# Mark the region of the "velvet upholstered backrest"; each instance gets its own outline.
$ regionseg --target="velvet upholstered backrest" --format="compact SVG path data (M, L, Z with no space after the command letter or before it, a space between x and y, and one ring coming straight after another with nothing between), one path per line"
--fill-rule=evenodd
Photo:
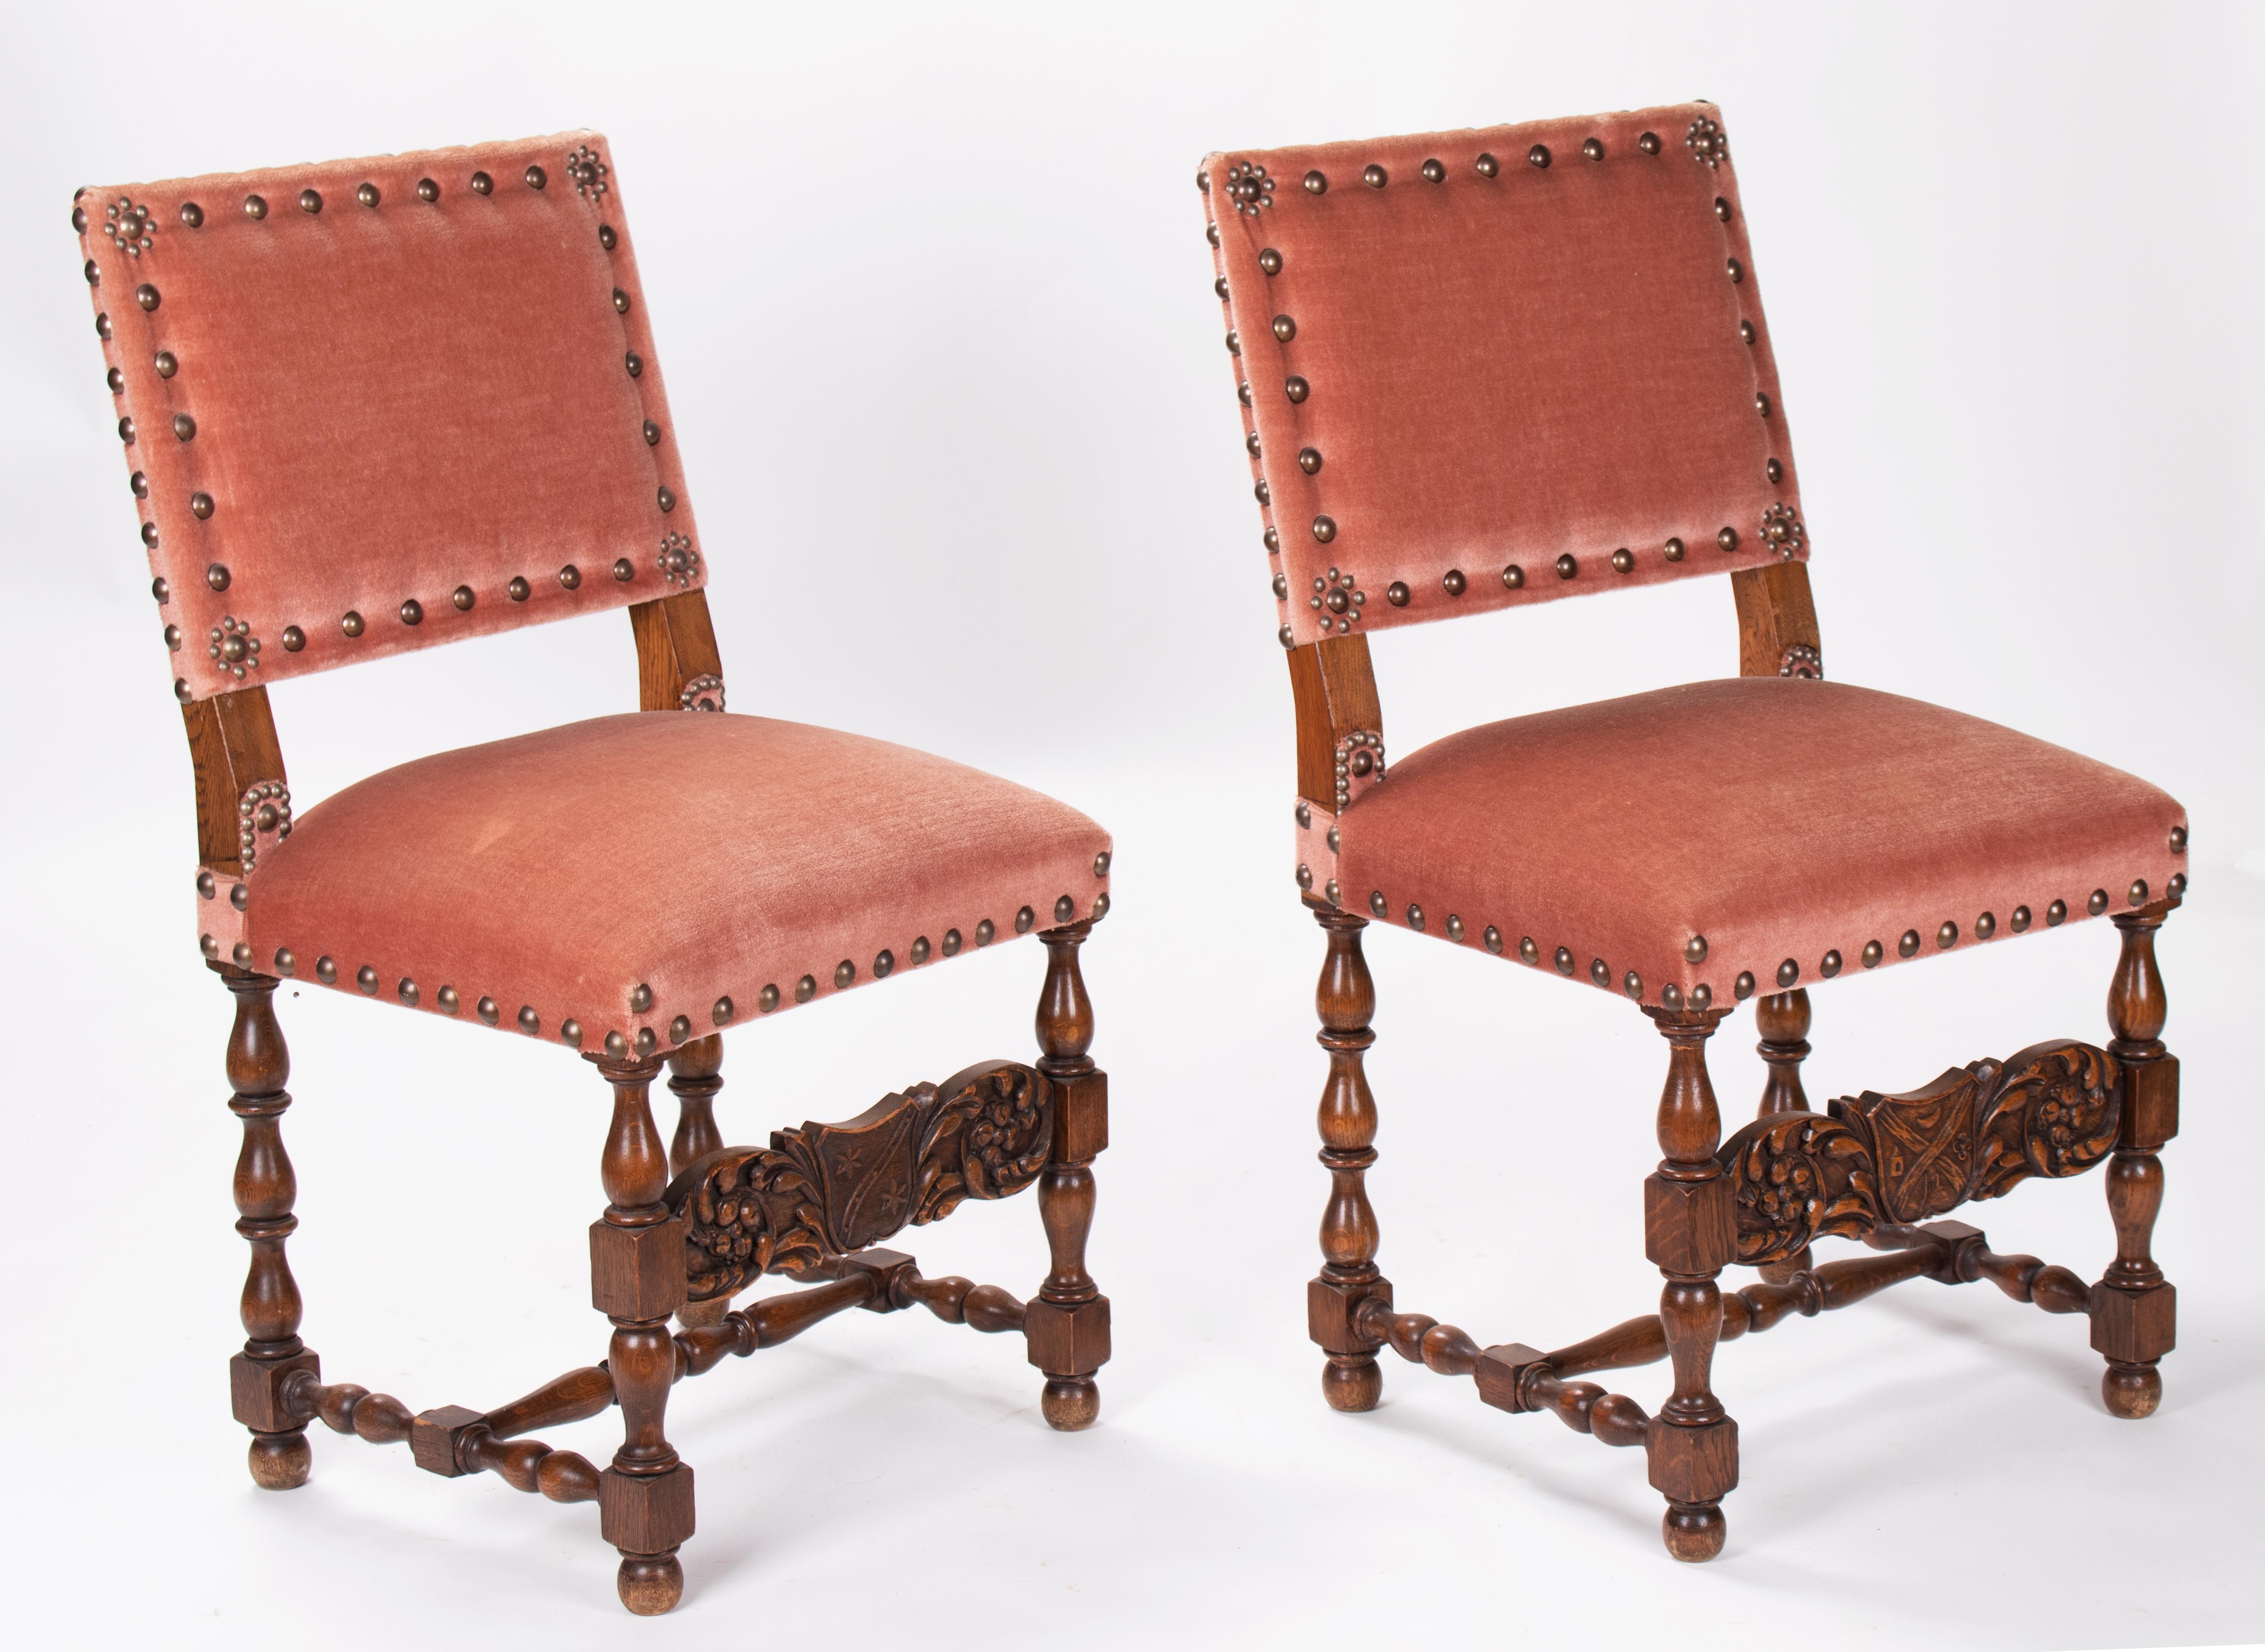
M1209 156L1199 174L1285 646L1526 602L1806 557L1795 474L1727 140L1715 106L1694 104L1579 120Z
M142 527L184 702L393 652L669 595L703 586L705 572L644 309L616 172L601 135L580 131L521 142L81 191L74 207Z

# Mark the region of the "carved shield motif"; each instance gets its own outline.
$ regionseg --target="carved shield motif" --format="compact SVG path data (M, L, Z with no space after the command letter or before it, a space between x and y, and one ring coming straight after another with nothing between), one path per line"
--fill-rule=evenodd
M1995 1074L1995 1063L1983 1062L1968 1070L1948 1069L1930 1084L1911 1092L1887 1095L1868 1091L1852 1102L1844 1100L1832 1103L1833 1115L1853 1124L1860 1120L1872 1143L1882 1212L1891 1221L1912 1225L1955 1208L1969 1198L1975 1169L1977 1103Z

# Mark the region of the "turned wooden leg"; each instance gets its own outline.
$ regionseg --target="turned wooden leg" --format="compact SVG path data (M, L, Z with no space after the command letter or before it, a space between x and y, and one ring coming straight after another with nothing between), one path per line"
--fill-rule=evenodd
M2107 1195L2117 1241L2116 1257L2091 1293L2091 1342L2107 1359L2102 1396L2111 1415L2133 1421L2154 1413L2162 1395L2158 1361L2174 1346L2175 1292L2151 1255L2152 1235L2164 1191L2159 1149L2177 1132L2180 1066L2159 1038L2167 1015L2167 997L2154 957L2154 936L2173 905L2164 901L2113 919L2122 934L2121 954L2107 1002L2113 1037L2108 1049L2123 1068L2123 1102L2116 1150L2107 1168Z
M1319 1155L1333 1183L1319 1231L1324 1265L1308 1287L1309 1335L1328 1354L1322 1375L1323 1397L1337 1411L1358 1412L1372 1409L1380 1398L1381 1375L1375 1355L1380 1343L1361 1323L1363 1303L1378 1298L1388 1310L1393 1290L1374 1263L1380 1241L1379 1224L1365 1188L1365 1170L1375 1162L1376 1107L1364 1070L1364 1053L1373 1043L1374 986L1360 946L1366 920L1309 899L1308 903L1327 939L1327 952L1316 990L1316 1008L1322 1028L1316 1039L1329 1054L1329 1069L1316 1117L1323 1146Z
M1098 1417L1099 1394L1094 1374L1111 1356L1110 1304L1087 1270L1085 1251L1096 1199L1091 1161L1107 1145L1107 1081L1088 1053L1094 1034L1094 1013L1080 972L1078 950L1091 932L1090 920L1040 933L1048 964L1036 1016L1039 1073L1052 1092L1054 1117L1048 1161L1036 1193L1051 1255L1051 1270L1028 1307L1023 1327L1030 1361L1045 1374L1040 1408L1046 1422L1057 1430L1072 1431L1089 1427Z
M1661 1321L1673 1371L1673 1391L1645 1436L1650 1481L1668 1500L1662 1532L1669 1553L1679 1560L1701 1562L1720 1554L1727 1532L1720 1500L1737 1484L1737 1429L1710 1387L1711 1359L1723 1324L1717 1275L1735 1256L1734 1186L1713 1155L1720 1139L1720 1117L1705 1066L1704 1046L1725 1012L1646 1010L1671 1046L1670 1067L1656 1123L1664 1161L1646 1183L1646 1253L1664 1274Z
M649 1087L662 1066L659 1059L592 1057L614 1088L613 1115L601 1160L601 1179L609 1204L590 1231L594 1304L613 1324L607 1364L623 1426L623 1442L599 1481L601 1533L622 1554L616 1584L624 1606L641 1616L670 1611L681 1596L682 1573L675 1551L694 1532L693 1475L664 1435L666 1402L675 1375L676 1351L667 1323L686 1296L685 1228L664 1203L669 1167L649 1104Z
M667 1086L679 1100L678 1123L670 1146L669 1166L672 1175L681 1174L691 1163L725 1146L714 1117L713 1099L722 1087L723 1037L718 1033L687 1042L666 1056L671 1075ZM719 1325L732 1306L729 1294L683 1305L676 1317L681 1325L687 1328Z
M235 1015L225 1066L233 1091L229 1108L242 1122L243 1141L232 1183L239 1231L252 1253L239 1306L246 1342L229 1366L234 1416L251 1431L248 1466L257 1485L273 1490L296 1488L307 1481L311 1462L304 1421L287 1402L287 1385L302 1370L319 1375L319 1361L298 1336L303 1304L286 1255L286 1241L295 1230L295 1175L280 1135L280 1117L288 1106L288 1052L272 1005L277 979L224 965L213 965L236 999Z
M1811 1025L1810 1004L1804 987L1767 995L1756 1001L1757 1028L1761 1037L1757 1048L1769 1069L1758 1116L1810 1110L1801 1080L1800 1067L1811 1048L1806 1039ZM1759 1270L1765 1280L1785 1284L1796 1274L1811 1270L1813 1259L1810 1248L1806 1248L1781 1262L1765 1265Z

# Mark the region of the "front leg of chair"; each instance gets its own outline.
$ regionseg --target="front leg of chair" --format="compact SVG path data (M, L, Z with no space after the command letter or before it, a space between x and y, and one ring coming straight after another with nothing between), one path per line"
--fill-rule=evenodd
M725 1147L714 1115L714 1098L724 1084L719 1073L724 1052L721 1033L688 1041L667 1055L671 1074L667 1087L679 1101L678 1122L670 1145L669 1165L672 1175L681 1174L696 1160ZM699 1302L688 1302L677 1312L678 1323L686 1328L719 1325L732 1305L728 1293Z
M1708 1561L1720 1553L1727 1532L1720 1500L1737 1484L1737 1428L1711 1389L1711 1359L1724 1322L1716 1275L1736 1257L1734 1185L1715 1157L1721 1120L1704 1059L1704 1046L1726 1011L1645 1009L1671 1045L1671 1064L1656 1123L1664 1160L1645 1184L1647 1255L1664 1273L1660 1320L1674 1377L1671 1394L1645 1433L1650 1483L1668 1499L1662 1535L1671 1556L1687 1561Z
M2123 947L2107 1003L2113 1037L2108 1050L2123 1069L2123 1102L2115 1151L2107 1168L2108 1201L2117 1239L2117 1256L2090 1295L2091 1344L2108 1359L2101 1394L2111 1415L2133 1421L2153 1414L2162 1396L2158 1362L2174 1345L2175 1292L2152 1255L2152 1234L2164 1191L2159 1150L2177 1132L2180 1065L2159 1038L2167 1014L2167 997L2154 955L2154 936L2174 903L2163 902L2115 917Z
M225 1062L232 1092L229 1105L243 1124L243 1141L232 1183L240 1233L252 1253L239 1305L246 1341L230 1364L234 1416L252 1432L248 1460L251 1477L265 1490L291 1489L305 1484L311 1466L304 1416L289 1403L293 1379L303 1371L319 1382L319 1360L298 1336L303 1303L286 1254L286 1241L295 1230L295 1173L280 1136L280 1117L288 1107L288 1052L272 1005L277 979L224 964L214 964L237 1002Z
M695 1530L693 1475L665 1436L665 1410L678 1358L667 1321L686 1300L685 1225L665 1203L669 1163L649 1105L649 1086L662 1066L659 1059L592 1057L613 1088L613 1114L601 1159L601 1181L609 1203L590 1231L594 1305L613 1323L607 1368L623 1424L623 1442L599 1481L601 1534L622 1553L616 1586L624 1606L641 1616L669 1612L682 1595L682 1573L676 1549Z
M1373 1043L1374 986L1360 945L1366 921L1308 897L1307 903L1326 935L1328 950L1316 990L1316 1007L1322 1028L1316 1039L1329 1054L1329 1069L1316 1117L1323 1146L1319 1155L1333 1183L1319 1231L1324 1265L1308 1287L1309 1335L1328 1354L1322 1379L1325 1400L1338 1411L1358 1412L1373 1409L1380 1397L1381 1374L1375 1355L1381 1341L1362 1325L1362 1307L1373 1298L1391 1307L1392 1287L1375 1264L1380 1230L1365 1187L1365 1170L1375 1162L1376 1109L1364 1068L1364 1053Z
M1111 1355L1110 1303L1087 1270L1085 1249L1096 1202L1092 1161L1107 1146L1107 1080L1088 1053L1094 1036L1094 1013L1079 968L1079 950L1092 930L1089 920L1041 932L1048 964L1036 1016L1039 1073L1052 1095L1053 1122L1047 1164L1038 1183L1038 1212L1049 1242L1052 1269L1026 1311L1023 1327L1030 1361L1045 1374L1040 1408L1046 1423L1060 1431L1089 1428L1098 1417L1099 1396L1095 1373Z
M1764 996L1756 1001L1756 1021L1760 1037L1757 1049L1769 1068L1758 1117L1811 1110L1800 1076L1801 1065L1811 1050L1807 1039L1811 1024L1811 1010L1806 989L1797 988ZM1766 1281L1781 1284L1812 1268L1811 1250L1805 1247L1782 1262L1765 1265L1759 1271Z

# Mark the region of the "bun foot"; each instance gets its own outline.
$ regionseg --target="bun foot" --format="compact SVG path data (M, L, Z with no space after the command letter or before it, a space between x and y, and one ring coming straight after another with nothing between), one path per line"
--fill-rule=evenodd
M1695 1563L1709 1561L1720 1554L1727 1537L1727 1522L1718 1503L1670 1503L1663 1518L1662 1532L1665 1548L1677 1561Z
M1333 1355L1329 1357L1322 1374L1322 1393L1331 1408L1342 1412L1366 1412L1375 1408L1380 1399L1382 1382L1381 1372L1374 1355Z
M617 1572L617 1591L623 1605L632 1613L644 1616L664 1615L680 1602L683 1587L683 1572L674 1552L657 1555L623 1555Z
M1041 1412L1046 1423L1058 1431L1077 1431L1090 1427L1098 1419L1100 1402L1097 1383L1092 1378L1051 1378L1045 1382L1041 1397Z
M297 1488L306 1484L310 1474L311 1451L302 1430L288 1433L252 1435L248 1452L248 1465L252 1480L263 1489L275 1491Z
M2116 1418L2136 1421L2151 1415L2159 1407L2162 1393L2162 1381L2158 1369L2152 1365L2111 1363L2102 1375L2101 1392L2107 1410Z

